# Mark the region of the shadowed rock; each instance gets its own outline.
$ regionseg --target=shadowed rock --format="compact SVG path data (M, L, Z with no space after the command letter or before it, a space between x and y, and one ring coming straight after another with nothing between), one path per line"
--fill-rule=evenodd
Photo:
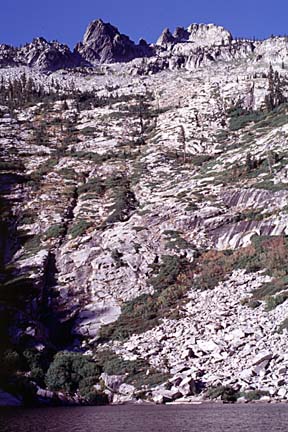
M118 29L109 23L104 23L100 18L89 25L86 31L82 42L77 44L75 48L75 52L78 52L83 58L92 64L119 62L126 62L138 57L148 57L152 55L153 51L143 39L142 39L137 46L128 36L120 33Z

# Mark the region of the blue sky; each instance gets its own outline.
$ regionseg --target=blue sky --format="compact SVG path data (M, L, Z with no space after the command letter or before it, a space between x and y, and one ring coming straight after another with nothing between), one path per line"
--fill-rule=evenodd
M179 25L186 26L195 22L214 23L222 25L231 31L234 36L242 36L262 38L268 37L272 34L288 34L288 0L164 0L43 0L1 0L0 29L0 43L19 45L31 41L33 37L42 36L49 40L56 39L73 47L82 38L87 24L98 17L117 26L121 32L129 35L133 40L138 41L140 37L144 37L148 42L155 42L164 27L168 27L172 30Z

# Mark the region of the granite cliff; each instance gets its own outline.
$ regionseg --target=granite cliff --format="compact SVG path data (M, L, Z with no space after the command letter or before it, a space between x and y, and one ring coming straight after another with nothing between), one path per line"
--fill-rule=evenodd
M288 252L288 154L287 150L288 44L286 37L275 37L262 41L236 40L220 26L191 24L187 29L165 30L154 45L142 41L137 45L111 25L98 20L90 24L81 43L71 52L67 46L40 38L21 48L0 45L0 192L1 218L0 259L1 363L0 386L3 390L2 399L22 403L48 400L52 403L115 403L144 399L156 402L198 401L206 398L230 401L265 400L286 400L288 396L287 320L288 316L287 264Z

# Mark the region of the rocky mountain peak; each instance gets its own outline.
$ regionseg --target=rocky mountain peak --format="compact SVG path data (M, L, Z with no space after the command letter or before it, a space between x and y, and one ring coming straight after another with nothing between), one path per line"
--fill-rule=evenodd
M174 37L170 31L169 28L165 28L162 33L158 39L156 43L156 45L163 46L165 46L170 43L174 43L175 42L175 38Z
M174 38L180 41L181 40L187 40L187 39L189 36L189 32L183 27L177 27L174 32L173 35Z
M168 28L164 29L156 44L160 46L165 46L168 44L174 44L184 42L191 42L198 46L206 46L223 45L227 45L231 43L233 39L231 33L223 28L223 27L212 24L191 24L186 30L182 27L177 27L174 32L173 35Z
M119 35L118 29L109 23L104 23L101 19L97 19L97 20L91 22L88 26L84 35L83 40L83 44L87 44L92 43L104 37L111 38L113 39L118 33Z
M118 62L126 62L138 57L144 57L152 55L153 51L143 39L139 45L137 45L127 36L119 32L118 28L108 23L104 23L100 18L90 23L84 35L82 42L76 45L75 49L84 59L92 64Z
M41 70L52 71L62 68L69 68L79 66L81 62L80 56L76 53L72 53L68 46L55 41L49 42L43 37L35 38L30 44L27 44L18 50L18 57L21 63L31 67L35 67Z
M226 45L231 43L233 38L230 32L223 27L213 24L191 24L186 31L190 34L188 40L202 46L217 45Z

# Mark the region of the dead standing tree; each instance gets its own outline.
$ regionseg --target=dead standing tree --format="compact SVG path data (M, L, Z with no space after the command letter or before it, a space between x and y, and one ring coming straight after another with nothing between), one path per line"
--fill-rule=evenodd
M181 144L183 149L183 160L184 164L186 163L187 155L186 137L185 130L182 124L181 126L180 124L179 129L178 140Z

